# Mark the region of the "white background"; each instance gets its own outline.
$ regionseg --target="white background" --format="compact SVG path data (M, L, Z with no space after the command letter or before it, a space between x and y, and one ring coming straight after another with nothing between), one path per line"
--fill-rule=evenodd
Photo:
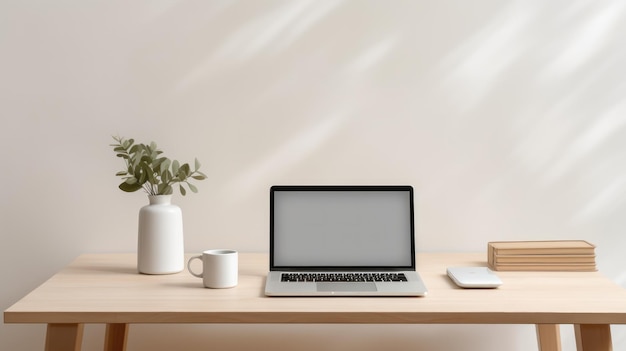
M273 184L412 184L417 194L417 242L419 251L484 251L490 240L585 239L597 245L599 271L626 287L626 234L626 1L559 1L151 1L0 0L0 161L0 307L4 310L82 253L136 251L137 210L148 202L144 194L120 192L115 174L123 166L110 149L111 135L129 136L143 142L156 141L169 157L185 161L198 157L210 179L197 183L200 193L174 197L184 214L186 251L226 247L246 251L268 251L268 188ZM221 349L325 350L351 349L379 350L391 342L395 350L502 350L536 350L533 326L334 326L306 325L270 326L132 325L128 350L183 350L215 343ZM44 326L1 324L0 350L42 350ZM84 343L85 350L101 350L103 326L87 326ZM626 350L626 334L620 326L612 328L615 350ZM574 350L571 329L564 328L563 349Z

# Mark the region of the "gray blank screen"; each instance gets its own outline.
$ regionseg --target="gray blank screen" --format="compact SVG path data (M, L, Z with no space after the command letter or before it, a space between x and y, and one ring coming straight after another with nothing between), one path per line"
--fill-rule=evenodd
M274 266L353 266L406 267L411 266L411 220L410 195L409 191L275 191L274 196Z

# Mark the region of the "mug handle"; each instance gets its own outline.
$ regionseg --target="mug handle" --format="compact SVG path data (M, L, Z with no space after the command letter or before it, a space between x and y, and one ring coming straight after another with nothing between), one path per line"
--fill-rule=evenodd
M202 256L200 255L196 256L194 256L190 258L187 264L188 271L194 276L199 278L203 278L202 274L197 274L191 270L191 263L194 259L198 259L202 261Z

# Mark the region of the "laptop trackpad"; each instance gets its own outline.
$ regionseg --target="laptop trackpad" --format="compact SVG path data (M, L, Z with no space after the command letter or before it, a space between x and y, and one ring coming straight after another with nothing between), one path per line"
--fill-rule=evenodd
M324 292L348 292L355 291L353 292L366 291L377 291L376 284L368 282L317 282L317 291Z

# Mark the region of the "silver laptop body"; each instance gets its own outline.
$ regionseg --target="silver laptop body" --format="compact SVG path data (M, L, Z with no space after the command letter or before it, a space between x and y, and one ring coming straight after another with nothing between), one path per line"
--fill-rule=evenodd
M265 292L266 296L425 296L427 290L416 270L415 253L413 188L409 186L272 186L270 190L270 271L266 281Z

